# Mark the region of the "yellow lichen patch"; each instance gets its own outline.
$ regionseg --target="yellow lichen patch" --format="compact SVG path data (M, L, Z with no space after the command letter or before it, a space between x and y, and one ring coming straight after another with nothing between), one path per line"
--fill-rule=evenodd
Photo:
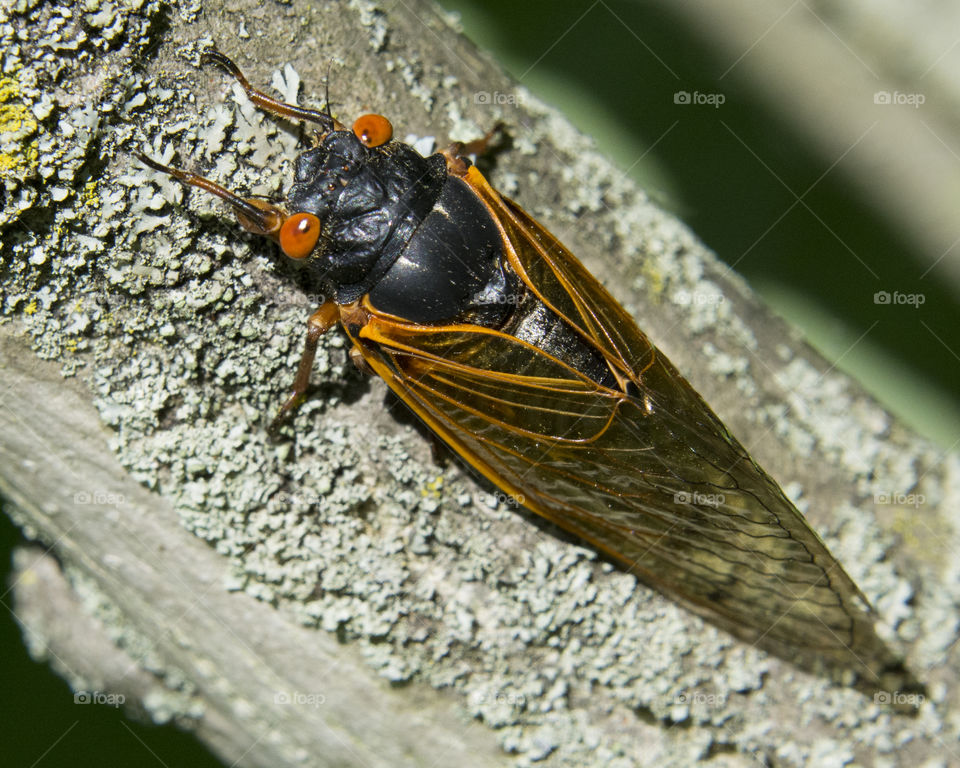
M12 173L16 171L22 171L35 168L39 158L39 150L37 142L34 140L21 149L24 151L18 153L0 152L0 171L7 173Z
M0 102L0 133L14 134L18 134L26 130L30 131L36 128L36 121L33 120L32 115L27 107L20 103L11 104Z
M89 181L84 186L81 195L81 200L84 206L97 208L100 204L100 199L97 190L97 185L96 181Z
M28 106L22 103L17 81L10 77L1 77L0 82L0 141L4 147L0 155L0 172L6 174L26 171L35 167L39 157L38 145L36 141L25 141L36 132L39 126Z
M421 496L428 497L439 498L441 494L443 485L443 476L437 476L435 479L427 483L425 487L421 489Z
M647 282L649 295L659 297L664 292L665 283L662 272L658 269L646 263L642 268L643 275Z
M19 89L16 80L10 77L0 77L0 104L12 101L16 101L19 97Z

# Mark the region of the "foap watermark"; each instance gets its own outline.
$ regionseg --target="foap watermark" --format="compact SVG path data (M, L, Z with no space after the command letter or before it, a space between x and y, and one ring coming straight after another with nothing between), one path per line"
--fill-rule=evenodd
M83 705L87 705L92 704L110 706L118 708L125 703L125 695L118 693L108 693L100 691L84 691L76 691L73 696L74 704Z
M282 290L266 285L259 287L263 294L264 299L272 305L279 307L286 307L291 306L299 308L304 307L317 307L326 303L332 298L323 293L316 293L310 292L302 294L286 290Z
M116 494L108 491L98 490L92 491L82 491L74 494L74 504L83 506L86 505L120 506L125 503L125 496L122 494Z
M919 708L925 699L925 695L913 692L894 691L877 691L874 695L875 703L884 706L911 707Z
M673 700L674 704L682 706L721 707L725 705L728 697L724 694L711 694L695 691L677 695Z
M325 696L320 693L309 693L297 691L278 691L274 696L274 703L285 706L289 705L311 707L316 709L325 704Z
M916 509L925 504L926 500L924 494L884 493L874 493L874 503L878 505L911 506Z
M293 494L280 492L276 497L277 502L284 505L295 507L308 507L318 505L323 501L324 497L318 494L301 493Z
M891 91L881 90L874 93L874 103L878 105L897 105L910 106L918 109L924 103L926 99L924 94L919 92L909 93L904 93L897 91L889 92Z
M890 292L882 290L874 294L874 304L879 305L913 306L914 308L918 308L924 304L926 300L925 295L921 293L911 294L904 293L897 291Z
M472 299L473 303L481 305L519 305L525 298L524 294L520 293L515 293L497 294L490 292L483 291L474 295Z
M494 493L481 494L479 500L489 508L494 509L501 505L513 507L525 505L525 496L521 494L509 494L498 491Z
M726 100L725 94L721 93L702 93L698 91L690 92L684 90L675 92L673 96L674 105L711 106L718 109Z
M524 104L525 99L522 93L505 93L497 91L492 92L484 91L479 91L474 93L474 103L480 105L501 105L518 106Z
M725 300L723 294L681 290L674 294L673 299L674 303L685 306L690 305L698 306L701 305L713 305L722 303Z
M521 708L525 707L526 703L526 696L520 693L500 691L476 691L470 694L470 701L475 705L498 704L504 704L512 707Z
M683 491L674 493L674 503L681 505L705 506L717 508L725 503L725 496L722 494L705 494L693 491Z

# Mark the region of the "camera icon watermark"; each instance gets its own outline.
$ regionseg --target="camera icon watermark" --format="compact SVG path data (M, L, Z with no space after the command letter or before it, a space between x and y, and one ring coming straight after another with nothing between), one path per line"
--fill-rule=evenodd
M274 703L284 706L292 705L297 706L317 708L325 704L326 700L325 695L318 693L308 693L297 691L277 691L274 696Z
M689 693L682 693L678 695L673 699L673 703L682 706L689 706L693 705L711 707L721 707L725 705L728 697L724 694L709 694L696 691Z
M472 297L472 303L480 305L510 305L517 306L525 300L526 296L522 293L513 293L497 294L485 291L480 291Z
M673 104L678 105L709 106L718 108L726 102L726 96L722 93L702 93L698 91L691 92L683 90L673 93Z
M276 497L277 503L288 506L313 506L321 504L324 498L322 495L305 493L298 493L294 494L280 492Z
M524 506L526 502L524 494L509 494L499 491L498 492L481 494L480 502L491 509L495 509L500 506L513 507Z
M689 292L685 290L681 290L674 294L673 299L674 303L683 306L690 306L713 305L724 303L725 297L720 293Z
M508 692L498 690L493 692L487 691L476 691L470 694L470 700L474 705L497 704L502 704L521 709L526 706L526 696L520 693Z
M890 292L882 290L875 292L873 299L875 305L889 305L912 306L917 309L924 304L926 300L925 294L920 293L912 294L903 293L899 291Z
M874 695L874 699L875 703L883 706L890 706L920 708L926 697L923 694L898 691L877 691Z
M925 504L926 499L924 494L884 493L874 493L874 503L878 505L911 506L916 509Z
M110 706L117 708L121 706L125 703L126 698L124 694L116 693L108 693L100 691L88 691L84 690L74 692L73 699L75 705L91 705L89 704Z
M101 490L94 491L81 491L74 494L73 500L75 505L96 505L119 506L125 503L125 495Z
M525 101L524 96L519 93L505 93L497 91L492 92L484 91L479 91L474 93L473 98L475 104L491 106L494 105L502 105L515 106L522 105Z
M910 106L914 108L918 108L925 103L926 98L924 94L919 92L909 93L904 93L897 91L890 92L885 90L875 92L873 99L875 104L882 105Z
M683 491L674 493L674 503L679 505L700 506L705 506L714 508L718 508L725 503L725 496L722 494L706 494L694 491Z

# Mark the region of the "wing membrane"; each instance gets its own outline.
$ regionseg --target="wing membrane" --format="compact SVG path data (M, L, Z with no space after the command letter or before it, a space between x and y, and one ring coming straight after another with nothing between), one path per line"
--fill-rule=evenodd
M602 354L624 385L619 390L604 387L536 347L497 331L464 325L426 328L373 314L355 341L369 363L422 419L488 479L538 513L603 550L646 583L740 637L785 657L803 660L813 656L854 668L874 681L900 663L874 633L872 613L856 587L776 484L758 467L697 394L602 287L562 245L512 203L502 200L473 168L467 178L501 225L511 264L528 286Z

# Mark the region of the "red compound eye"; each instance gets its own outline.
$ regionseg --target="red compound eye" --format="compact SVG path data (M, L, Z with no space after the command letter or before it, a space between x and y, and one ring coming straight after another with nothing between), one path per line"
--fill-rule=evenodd
M388 142L392 137L393 133L392 125L386 117L376 114L367 114L357 118L353 125L353 132L364 145L371 148L380 146Z
M289 257L295 259L303 259L311 253L319 239L321 227L320 220L315 215L308 213L299 213L291 216L283 224L279 233L279 242L284 253Z

